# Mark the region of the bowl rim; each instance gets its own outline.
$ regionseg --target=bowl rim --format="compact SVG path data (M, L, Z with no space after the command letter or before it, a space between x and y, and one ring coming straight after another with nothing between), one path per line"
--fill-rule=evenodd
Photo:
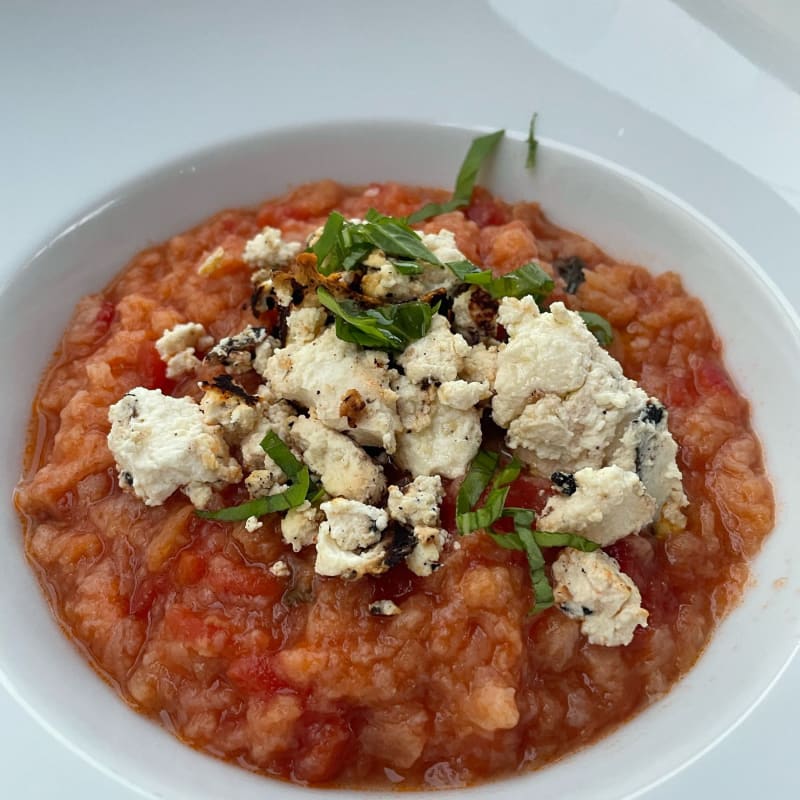
M66 212L25 258L19 259L5 270L0 281L0 297L16 279L18 275L63 238L68 236L130 195L143 190L152 180L169 174L173 176L195 171L195 165L228 150L238 150L275 138L312 133L327 136L345 130L369 126L379 132L381 128L397 129L399 125L432 137L445 130L474 135L497 131L493 126L387 116L377 118L365 117L303 122L270 127L241 135L222 137L189 152L164 158L139 171L82 205L79 211ZM686 201L641 173L613 160L581 147L537 134L537 141L544 150L552 150L599 167L617 177L644 188L693 219L733 252L747 267L778 307L792 331L800 350L800 315L771 277L749 253L719 225ZM161 797L104 763L85 746L66 735L26 698L8 674L0 656L0 685L47 733L86 763L114 781L140 796L154 800ZM780 679L800 650L800 636L795 641L779 668L749 704L738 712L734 721L689 757L665 772L623 795L620 800L634 800L667 781L690 766L714 748L744 722ZM463 793L480 791L488 783L481 783L464 789L437 791L438 796L452 797L456 791ZM529 133L514 129L505 129L505 138L524 143ZM533 775L535 771L502 779L504 783L521 780ZM638 712L635 716L656 708L663 702L664 697ZM670 689L667 696L696 668L692 667ZM73 646L78 644L62 630ZM599 739L614 735L616 728ZM592 743L574 753L594 747ZM329 788L321 790L333 794Z

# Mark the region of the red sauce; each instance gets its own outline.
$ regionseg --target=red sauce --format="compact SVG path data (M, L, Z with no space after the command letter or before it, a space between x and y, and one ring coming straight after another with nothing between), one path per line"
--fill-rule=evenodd
M525 560L478 534L450 541L441 570L423 580L401 566L378 578L347 582L313 574L313 547L296 554L282 542L273 520L251 534L240 524L204 523L181 495L150 509L119 489L106 442L108 406L137 384L176 394L196 394L195 379L170 382L153 345L164 329L182 321L200 321L218 339L251 323L249 271L239 257L245 242L267 224L281 227L287 237L299 239L321 224L334 207L352 218L372 207L401 216L446 193L389 183L351 189L323 180L249 210L223 211L200 226L139 254L106 290L81 301L34 401L25 473L17 493L28 555L67 634L80 643L95 667L134 708L163 721L188 744L251 769L304 783L458 785L542 765L596 739L669 690L700 655L719 620L739 599L747 578L747 563L773 525L774 500L749 419L749 408L726 373L717 339L700 302L688 296L673 273L654 277L642 268L615 262L590 242L550 224L535 203L510 205L478 189L469 208L426 223L429 230L452 229L465 255L502 273L536 256L545 265L576 255L587 265L586 279L575 296L556 293L572 305L605 315L616 328L612 351L629 375L667 404L690 502L687 531L655 536L651 530L619 542L609 550L640 588L651 626L637 631L630 647L607 648L588 645L575 622L553 609L530 618L531 595ZM550 490L549 482L525 476L512 485L509 503L541 508ZM219 245L226 251L223 268L209 277L198 276L197 267ZM377 599L392 599L403 609L397 617L374 617L367 608ZM277 578L267 568L280 557L290 565L291 578ZM453 484L443 507L443 524L453 530Z

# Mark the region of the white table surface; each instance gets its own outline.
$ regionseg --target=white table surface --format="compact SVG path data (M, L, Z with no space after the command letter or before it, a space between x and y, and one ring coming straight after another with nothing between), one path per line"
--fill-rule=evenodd
M55 3L3 0L0 13L0 281L31 254L44 235L113 186L151 166L209 143L287 123L349 117L398 117L524 128L532 110L538 110L541 134L585 147L640 171L685 198L728 231L759 260L795 306L800 308L800 270L791 235L800 229L800 10L793 0L607 0L497 0L493 2L287 2ZM800 797L800 773L796 768L796 720L800 711L800 662L795 661L765 700L722 744L683 772L645 795L647 799ZM136 796L92 768L52 739L0 689L0 797L129 800Z

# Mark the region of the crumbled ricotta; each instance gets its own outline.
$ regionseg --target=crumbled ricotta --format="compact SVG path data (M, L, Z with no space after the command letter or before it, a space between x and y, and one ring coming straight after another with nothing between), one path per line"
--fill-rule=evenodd
M460 334L471 344L482 342L495 343L497 331L496 314L499 302L479 287L472 286L456 296L453 301L453 326L456 332Z
M624 376L621 366L602 349L577 313L567 310L562 303L553 303L550 313L540 313L532 297L520 299L504 298L500 303L499 320L509 334L508 345L499 351L492 409L495 422L508 429L507 441L523 460L542 475L557 470L574 471L583 467L602 466L618 438L618 431L641 411L647 396L635 383Z
M306 344L312 342L324 329L327 317L327 311L321 307L303 307L292 310L287 319L287 334L286 341L287 345L296 344Z
M420 576L427 576L440 567L440 552L447 538L446 532L439 527L440 519L440 505L444 495L444 490L440 475L433 476L419 476L402 489L396 486L389 486L387 510L391 519L413 530L415 545L406 558L407 565L411 571Z
M322 503L320 507L326 518L319 528L316 546L317 550L315 570L318 574L331 577L338 576L353 579L369 574L381 574L388 568L385 562L386 548L381 538L388 525L388 516L385 510L353 500L336 498L330 501Z
M261 447L261 443L268 432L272 431L285 443L291 447L290 436L291 427L297 417L297 412L291 404L285 401L271 402L260 401L258 405L259 416L250 433L240 440L241 460L244 467L250 470L265 469L278 469L274 462ZM280 471L281 481L286 477ZM294 454L299 457L299 452Z
M257 398L250 396L239 385L219 381L213 384L205 383L201 385L204 391L200 406L208 423L218 425L222 428L226 441L230 444L240 443L253 429L259 420L259 411L257 407Z
M444 489L440 475L416 477L412 482L403 488L393 485L388 487L388 497L387 510L391 519L412 528L419 526L438 526L440 517L440 507L444 494Z
M465 357L470 352L470 347L460 335L452 333L446 318L437 314L432 318L430 327L426 335L410 344L396 360L403 368L406 376L414 383L420 383L426 380L436 382L453 381L457 378Z
M283 471L269 459L271 466L254 470L245 477L245 484L251 497L254 498L260 498L270 496L286 489L284 482L287 478Z
M650 398L640 415L633 419L624 431L617 447L609 460L623 469L637 472L649 495L654 498L656 508L655 516L664 520L675 530L685 528L686 519L681 510L688 502L683 490L681 473L676 463L677 445L668 429L668 412L656 398Z
M398 374L389 368L389 359L385 353L373 350L361 350L357 345L343 341L337 337L333 327L329 327L313 341L305 344L293 344L277 350L268 361L264 373L272 386L278 388L282 397L296 402L313 411L315 417L331 429L348 432L353 439L363 445L383 447L389 454L395 450L395 432L399 427L396 393L391 389L391 382ZM343 398L354 389L365 402L365 408L354 428L347 417L341 415Z
M408 432L417 432L430 425L434 406L437 400L437 388L432 384L421 385L413 383L404 375L399 375L392 385L397 395L397 411L402 429Z
M246 243L243 253L243 260L251 267L261 269L288 265L297 256L302 246L299 242L287 242L282 239L282 234L279 229L267 226L257 235Z
M287 511L286 515L281 519L281 532L283 540L292 547L295 552L299 552L303 548L311 545L316 542L320 522L322 521L322 512L306 500L303 504Z
M367 269L362 279L361 290L365 295L394 302L417 299L421 296L438 289L451 290L461 282L448 267L431 264L422 264L423 273L415 275L402 275L380 250L371 252L364 262ZM443 228L438 234L429 234L419 233L423 244L443 263L464 260L464 255L457 249L454 233Z
M497 364L499 349L497 345L487 346L481 342L470 348L469 353L465 356L461 373L461 377L470 382L486 383L489 387L494 387L497 373Z
M267 328L248 325L244 330L232 336L223 338L206 354L205 362L221 364L230 374L239 374L252 369L255 349L268 339Z
M448 478L456 478L465 474L470 463L480 447L482 436L480 421L481 416L479 409L461 410L443 404L437 399L432 408L427 425L416 430L402 430L397 435L397 447L394 457L397 464L410 472L413 476L438 474Z
M211 500L211 489L240 481L242 474L238 463L231 457L220 427L207 422L199 405L187 397L175 398L163 395L161 391L136 387L109 408L110 430L108 444L117 464L120 486L134 493L149 506L161 505L175 490L181 489L197 507L203 507Z
M318 475L326 492L332 496L367 502L377 502L385 488L385 478L379 466L357 445L346 436L329 428L313 417L299 417L292 427L291 438L296 445L309 469Z
M176 325L170 329L166 329L155 345L160 357L167 365L166 377L173 379L185 374L196 371L202 364L196 355L196 351L208 349L213 343L213 338L207 335L204 326L199 323L190 322Z
M581 631L592 644L611 646L627 645L631 642L636 626L647 627L648 612L641 607L641 594L631 578L620 571L618 563L600 550L586 553L570 548L564 548L552 566L555 604L568 616L582 620Z
M443 382L438 389L438 399L443 404L459 410L466 411L476 406L482 401L491 397L492 391L487 381L471 382L460 380Z
M623 470L616 465L599 469L585 468L574 473L573 477L576 490L570 495L557 494L550 498L537 521L537 529L552 531L568 531L577 533L603 546L607 546L624 537L638 532L653 520L656 504L635 472Z
M369 606L369 614L376 616L395 616L401 613L401 609L394 601L385 599L372 602Z
M263 527L263 523L255 516L251 516L246 519L245 523L245 527L246 531L250 532L254 532L262 527Z
M270 573L276 577L283 578L287 578L291 576L291 571L287 563L283 560L279 560L274 562L269 569Z

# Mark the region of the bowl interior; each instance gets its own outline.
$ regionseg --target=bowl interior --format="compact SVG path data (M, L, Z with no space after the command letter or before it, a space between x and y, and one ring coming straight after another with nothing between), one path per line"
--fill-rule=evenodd
M543 771L493 784L494 797L553 796L598 800L633 796L695 759L745 716L786 666L800 639L800 617L796 610L798 538L800 504L787 500L794 463L788 442L797 441L800 425L793 399L800 395L800 335L795 316L759 268L726 236L685 205L638 176L582 152L542 140L536 169L526 170L523 136L505 139L481 182L506 199L539 200L554 221L584 234L617 257L639 262L657 272L672 268L681 274L688 289L703 299L722 340L729 369L752 403L755 427L762 440L778 503L778 526L754 564L754 581L742 604L721 627L697 667L668 696L600 743ZM226 144L158 169L110 195L65 226L10 278L0 295L0 338L11 343L16 356L14 389L4 396L2 495L9 499L18 478L31 400L39 378L79 297L102 288L138 250L195 224L220 208L252 204L302 182L328 176L350 184L389 179L450 187L474 131L426 124L359 122L303 127ZM150 797L208 799L231 795L244 800L264 796L265 780L195 752L125 706L87 665L78 650L61 634L24 559L18 522L8 501L1 510L0 560L5 578L0 587L0 676L7 687L54 735L103 770ZM271 782L270 796L303 797L318 792Z

